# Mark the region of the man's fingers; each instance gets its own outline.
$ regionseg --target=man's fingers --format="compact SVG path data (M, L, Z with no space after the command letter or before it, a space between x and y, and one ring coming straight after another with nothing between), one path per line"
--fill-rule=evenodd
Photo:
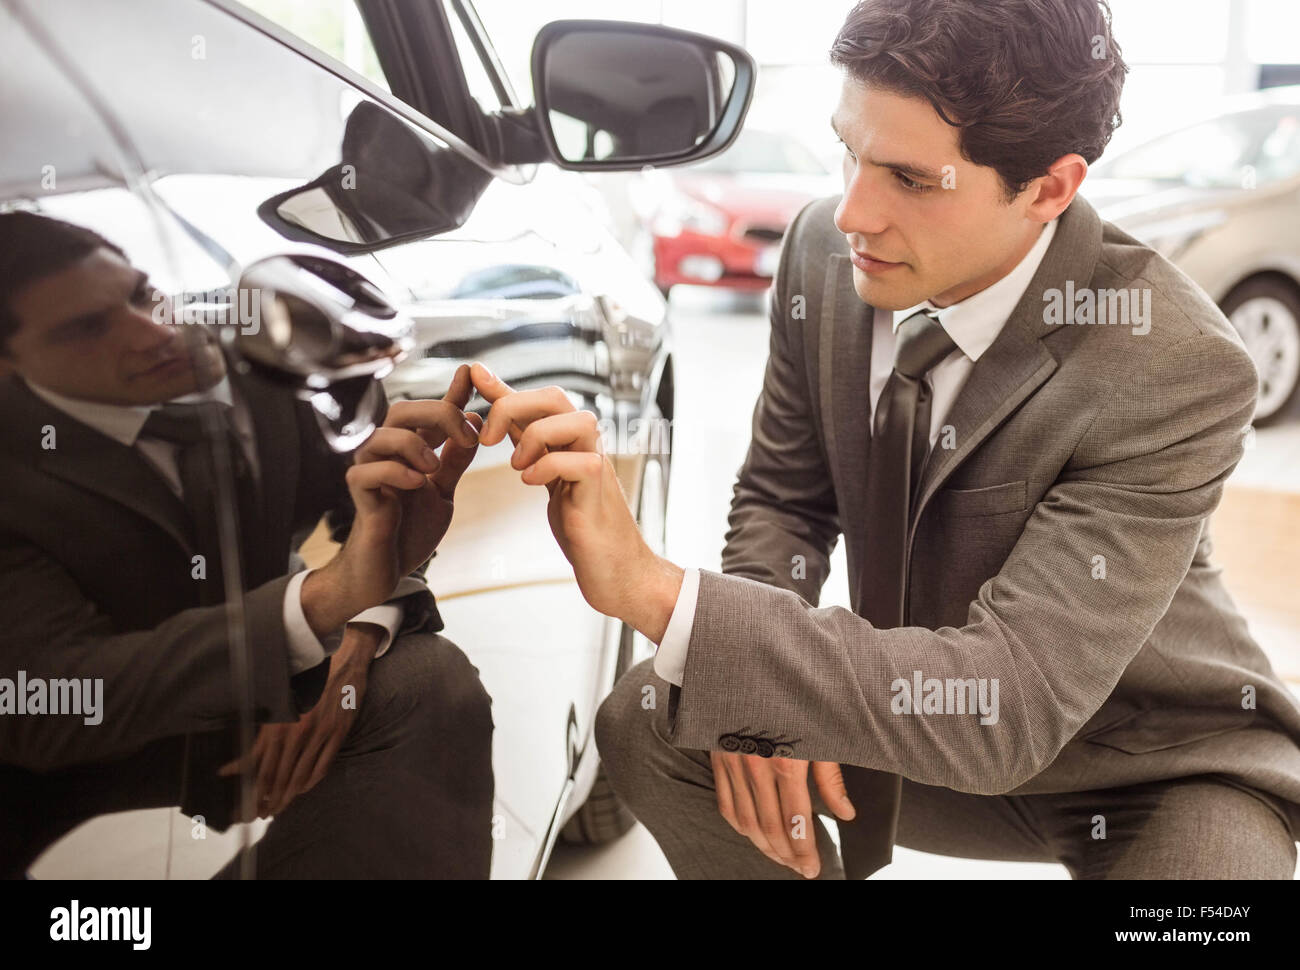
M448 441L443 450L441 466L433 476L433 481L442 496L449 501L453 499L456 487L464 472L472 462L478 447L477 443L467 448L454 441ZM483 418L475 412L466 416L477 432L483 425Z
M523 472L521 479L527 485L549 485L561 481L582 485L587 484L599 488L601 479L605 472L606 459L603 455L590 452L552 452L545 455ZM574 497L580 501L583 496L579 491Z
M384 426L376 430L369 439L356 453L354 463L361 464L388 459L400 459L413 468L425 474L436 474L441 464L433 449L419 433L404 428Z
M815 878L820 870L820 862L816 842L816 829L807 779L807 763L779 758L784 763L777 764L778 759L774 759L770 763L775 778L785 832L793 852L795 868L808 878Z
M856 811L848 796L839 764L832 762L812 762L812 774L826 806L838 819L850 820L855 817Z
M268 743L259 756L256 783L254 787L254 814L260 817L263 813L263 808L273 784L280 760L283 756L288 740L287 728L297 725L265 725L263 731L268 732Z
M321 781L341 747L347 735L347 729L334 732L322 747L317 757L310 773L299 792L299 794L309 791Z
M440 400L422 400L396 401L390 407L384 422L385 428L402 428L419 432L429 446L436 448L449 438L455 440L468 447L477 442L477 430L468 423L462 408L445 399Z
M722 816L733 828L738 830L733 794L727 771L722 762L722 756L715 752L711 752L711 759L715 782L715 789L719 811Z
M476 362L471 365L470 372L471 381L474 387L483 398L490 403L495 403L498 399L514 392L512 388L498 378L482 362Z
M280 750L277 764L269 785L262 793L262 803L258 806L260 814L272 815L281 809L295 766L298 762L310 729L306 724L299 722L295 729L287 732Z
M565 450L587 452L601 452L598 420L595 413L583 410L543 417L528 424L519 441L511 460L512 468L521 469L533 463L550 451Z
M351 466L347 471L345 478L350 492L359 509L363 506L373 507L378 500L371 493L384 487L409 491L421 488L428 484L428 478L423 474L399 462L389 460L369 462Z
M778 864L784 864L766 838L759 823L759 818L750 786L740 756L733 754L723 754L721 758L730 785L736 818L736 822L733 826L738 832L746 837L767 857Z
M786 866L797 869L795 851L790 838L786 819L778 790L775 774L765 760L756 755L742 755L754 800L760 829L769 846Z
M316 763L319 752L324 744L323 739L314 732L309 736L294 759L291 771L282 790L278 792L278 796L270 805L269 814L276 815L283 811L293 799L306 790L307 782Z
M480 436L483 444L492 445L504 439L508 433L518 445L517 440L512 432L515 427L523 431L533 421L553 415L573 412L578 410L562 389L556 385L540 389L510 393L498 398L493 402Z
M441 399L445 402L449 403L462 412L471 398L474 388L471 378L469 365L461 364L457 369L447 391Z

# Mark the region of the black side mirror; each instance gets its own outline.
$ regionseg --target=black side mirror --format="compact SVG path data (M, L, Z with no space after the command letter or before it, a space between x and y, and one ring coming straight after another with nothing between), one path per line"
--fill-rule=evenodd
M700 160L725 150L739 133L752 98L757 70L751 56L739 46L707 36L660 26L611 21L574 20L550 22L537 34L532 53L536 120L550 157L562 168L581 171L637 170L647 165L667 166Z

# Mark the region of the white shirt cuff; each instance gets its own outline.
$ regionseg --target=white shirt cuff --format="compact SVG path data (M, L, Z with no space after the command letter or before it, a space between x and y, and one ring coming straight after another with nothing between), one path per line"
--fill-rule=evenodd
M310 669L323 661L338 648L342 638L338 635L329 636L327 644L317 637L306 620L301 603L301 589L306 577L313 570L304 570L294 575L287 586L283 607L283 619L288 645L291 675ZM385 631L375 655L375 660L387 651L404 622L405 614L401 604L390 602L370 608L352 618L349 622L354 623L362 622L377 625ZM410 577L403 578L394 594L394 599L422 589L422 584Z
M305 570L295 574L287 585L283 606L283 619L288 647L290 670L291 676L312 668L326 659L328 651L309 626L302 608L301 591L303 583L311 570Z
M654 657L653 666L656 674L673 685L682 687L687 656L698 596L699 572L697 568L686 568L677 600L664 635Z
M364 611L353 618L349 623L370 623L381 627L386 631L374 656L376 660L388 650L404 620L404 611L401 605L393 603L385 603Z

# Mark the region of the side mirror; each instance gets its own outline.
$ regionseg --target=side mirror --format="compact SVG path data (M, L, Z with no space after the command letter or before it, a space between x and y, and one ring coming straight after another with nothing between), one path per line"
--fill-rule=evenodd
M665 166L700 160L727 149L740 130L753 95L757 69L751 56L740 47L711 37L662 26L609 21L573 20L548 23L536 36L532 56L536 119L550 157L563 168L580 171L636 170L648 165Z
M223 338L233 344L238 357L264 378L292 387L301 399L311 402L328 446L341 453L355 449L374 431L384 402L377 381L387 375L413 344L413 324L396 310L379 289L351 268L328 259L298 254L266 258L249 265L239 281L240 300L248 299L254 316L245 326L219 328Z

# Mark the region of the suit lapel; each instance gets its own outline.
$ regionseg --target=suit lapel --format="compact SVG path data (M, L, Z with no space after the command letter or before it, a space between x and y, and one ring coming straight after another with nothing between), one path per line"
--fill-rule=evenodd
M37 397L20 380L12 379L3 396L11 402L16 427L24 427L32 436L33 448L40 439L40 429L47 424L55 428L56 448L37 451L36 468L84 490L98 494L124 506L153 522L169 534L188 555L193 554L193 541L186 508L166 484L159 472L136 451L83 424Z
M1054 329L1043 323L1043 292L1051 287L1062 288L1068 279L1083 287L1093 278L1101 241L1101 221L1091 206L1078 196L1062 215L1053 241L1020 300L993 343L976 362L943 423L954 427L955 449L934 448L922 472L919 500L912 512L909 531L909 546L921 515L930 500L967 457L1056 370L1057 361L1041 340Z
M827 456L837 494L862 496L865 486L870 440L869 417L869 389L874 309L861 301L853 287L852 265L847 255L830 254L821 307L819 342L819 405L823 419ZM858 522L858 516L844 516L842 521L845 528Z
M1054 330L1042 321L1043 292L1071 280L1081 287L1092 279L1101 244L1101 220L1085 200L1077 196L1062 216L1055 237L1028 287L994 342L976 362L943 423L954 426L955 449L935 448L923 469L919 498L910 518L908 548L923 510L956 470L1002 422L1051 376L1058 364L1041 339ZM853 286L852 265L846 254L832 253L828 258L819 332L819 397L828 457L837 492L863 502L870 446L869 393L873 313L880 312L861 302ZM848 515L842 518L846 530L860 517Z

